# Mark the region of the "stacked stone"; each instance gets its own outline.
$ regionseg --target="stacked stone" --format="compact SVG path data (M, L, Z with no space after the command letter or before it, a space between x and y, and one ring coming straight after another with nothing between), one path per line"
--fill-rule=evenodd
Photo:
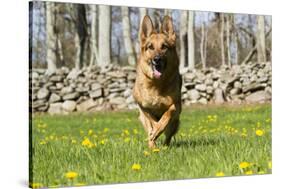
M76 111L81 112L122 109L134 109L137 107L132 96L132 90L136 76L135 68L128 66L122 67L110 65L102 69L96 66L87 67L80 70L70 70L65 67L60 68L54 73L50 75L45 74L45 70L41 69L34 69L30 71L31 90L30 99L32 112L67 113ZM221 67L220 69L210 68L203 70L188 70L182 74L183 84L181 89L183 105L216 103L219 104L227 102L234 103L254 103L267 102L271 101L272 72L271 67L271 62L265 63L251 63L243 65L235 65L231 67Z

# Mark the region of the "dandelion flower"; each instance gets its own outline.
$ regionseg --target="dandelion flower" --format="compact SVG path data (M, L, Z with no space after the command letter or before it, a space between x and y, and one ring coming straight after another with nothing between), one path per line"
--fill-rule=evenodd
M71 172L67 172L65 175L65 177L69 179L73 179L77 177L78 175L78 173L73 171L69 171Z
M253 173L253 171L251 170L247 171L244 173L247 175L252 175Z
M46 143L46 141L42 140L42 142L41 140L39 144L41 145L45 145Z
M269 161L268 164L268 168L271 169L272 169L272 161Z
M141 169L141 165L139 164L134 163L132 166L132 170L133 170L137 171Z
M161 151L160 150L159 148L154 148L152 151L156 153Z
M125 131L124 129L124 134L127 135L129 135L129 130L127 128Z
M93 134L93 130L91 128L88 132L88 135L92 135Z
M262 136L264 133L264 131L259 129L257 130L256 131L256 135L258 136Z
M138 134L138 130L136 129L134 129L133 132L136 136Z
M246 162L241 162L239 165L240 170L241 169L244 169L250 166L250 163Z
M32 183L31 186L31 188L42 188L43 186L43 184L39 183Z
M91 141L87 138L85 138L82 142L82 146L87 146L91 144Z
M224 172L220 171L222 172L217 172L216 175L218 177L225 176Z
M124 142L128 143L129 141L130 143L130 138L128 137L127 136L124 140Z
M100 143L100 144L104 145L105 144L105 140L101 140Z
M144 155L147 156L151 155L150 154L149 152L145 151L144 150Z

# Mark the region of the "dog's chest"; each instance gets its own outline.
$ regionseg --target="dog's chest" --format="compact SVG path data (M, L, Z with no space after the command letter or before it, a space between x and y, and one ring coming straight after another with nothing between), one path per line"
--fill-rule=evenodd
M158 111L162 112L163 110L168 109L168 108L173 102L172 103L172 98L169 96L164 96L160 95L157 91L152 90L148 90L144 89L142 93L142 99L141 103L142 107L153 110L154 111Z

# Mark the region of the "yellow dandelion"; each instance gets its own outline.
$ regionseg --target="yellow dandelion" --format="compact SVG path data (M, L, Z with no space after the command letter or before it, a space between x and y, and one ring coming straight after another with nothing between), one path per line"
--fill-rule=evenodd
M133 132L136 136L138 134L138 130L136 129L134 129Z
M220 171L221 172L217 172L216 175L218 177L220 177L225 176L224 172Z
M144 155L147 156L151 155L150 154L148 151L144 151Z
M247 175L252 175L253 173L253 171L251 170L247 171L244 173Z
M129 135L129 130L127 129L123 131L125 135Z
M78 175L78 173L73 171L70 171L66 173L65 176L65 177L69 179L73 179L77 177Z
M155 154L156 153L160 152L160 149L159 148L155 148L152 150Z
M130 138L128 137L127 136L124 140L124 142L128 143L129 141L130 143Z
M109 131L109 129L108 128L104 128L103 132L105 133Z
M46 143L46 141L42 140L42 142L41 140L39 144L41 145L45 145Z
M91 144L91 141L87 138L85 138L82 142L82 146L87 146Z
M262 136L264 133L264 131L259 129L257 130L256 131L256 135L258 136Z
M32 183L31 186L31 188L42 188L43 186L43 184L39 183Z
M88 135L92 135L93 134L93 130L91 128L88 132Z
M51 135L49 136L50 140L54 140L54 135Z
M269 161L268 164L268 168L271 169L272 169L272 161Z
M134 163L132 166L132 170L133 170L137 171L141 169L141 165L139 164Z
M100 144L104 145L106 141L105 140L101 140L100 143Z
M239 165L240 170L241 169L244 169L250 166L250 163L248 162L241 162Z

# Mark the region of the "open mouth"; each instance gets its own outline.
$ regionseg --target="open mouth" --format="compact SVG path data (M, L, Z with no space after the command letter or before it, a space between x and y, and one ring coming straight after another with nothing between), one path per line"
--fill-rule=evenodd
M164 67L165 66L163 61L161 60L157 61L157 62L153 60L152 59L151 64L152 68L154 77L158 79L160 78L163 73Z

